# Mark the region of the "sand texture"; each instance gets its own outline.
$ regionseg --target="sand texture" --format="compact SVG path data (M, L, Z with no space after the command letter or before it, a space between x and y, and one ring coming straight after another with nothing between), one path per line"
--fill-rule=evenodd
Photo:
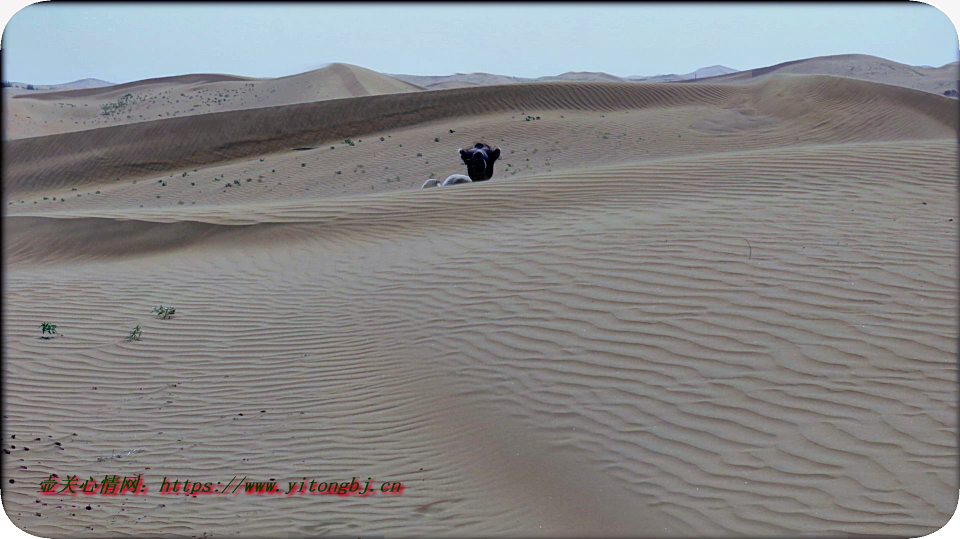
M272 79L259 79L229 75L203 74L166 77L108 86L66 91L30 92L13 88L4 90L4 139L9 140L78 131L171 118L360 96L423 91L420 87L357 66L335 63L321 69L290 76Z
M18 526L41 536L295 536L382 534L392 536L670 536L925 535L947 523L957 504L957 101L925 91L828 75L774 74L738 84L549 82L405 92L372 88L322 101L294 93L258 104L249 98L231 110L4 141L5 359L4 454L4 507ZM205 496L39 497L38 482L50 475L142 474L154 490L164 476L224 482L237 475L263 481L378 479L405 483L402 496ZM465 172L456 151L481 140L502 149L493 181L421 191L424 179ZM167 80L150 90L178 96L190 84L208 93L274 84L244 80ZM92 89L70 101L93 108L125 89ZM64 336L42 340L37 324L55 322ZM149 313L159 303L178 308L169 321ZM123 339L139 323L142 341Z
M873 56L860 54L845 54L790 61L771 66L705 78L700 78L698 82L709 83L742 82L769 75L804 74L816 74L840 76L923 90L941 95L947 90L957 90L960 77L960 63L954 62L938 67L908 65Z

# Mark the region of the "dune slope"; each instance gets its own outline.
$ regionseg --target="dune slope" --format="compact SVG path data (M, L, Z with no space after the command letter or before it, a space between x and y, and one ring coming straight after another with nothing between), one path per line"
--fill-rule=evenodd
M848 54L819 57L790 61L770 66L710 77L701 78L699 82L711 84L743 82L773 74L814 74L840 76L922 90L942 95L945 90L957 90L960 71L956 62L948 64L938 68L908 65L877 57L860 54Z
M335 63L320 69L286 77L263 79L217 74L194 74L150 79L98 88L5 96L4 138L10 140L62 133L86 131L103 127L132 124L162 119L196 116L219 112L253 109L359 96L422 91L420 87L357 66Z
M173 119L5 143L5 439L15 446L5 460L4 506L18 525L40 536L93 533L168 536L227 534L537 536L925 535L949 520L957 501L957 101L918 91L830 76L787 76L739 86L554 83L421 92ZM402 496L129 496L114 498L53 497L38 511L36 485L49 474L143 474L154 489L165 476L225 483L236 474L260 481L347 480L403 481ZM425 175L460 171L455 149L478 138L499 145L504 153L492 182L420 191ZM39 321L57 322L65 336L42 341ZM177 306L177 316L160 321L149 310L159 304ZM136 323L144 328L141 342L123 340Z

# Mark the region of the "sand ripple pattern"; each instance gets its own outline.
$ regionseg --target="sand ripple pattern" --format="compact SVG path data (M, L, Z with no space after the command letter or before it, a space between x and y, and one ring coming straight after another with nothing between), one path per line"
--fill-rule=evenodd
M842 534L924 535L947 522L957 502L957 339L957 143L949 140L868 142L733 152L568 170L453 189L137 213L121 209L6 218L5 444L18 435L4 474L25 486L3 494L18 524L41 536L96 532L159 536L215 533L277 536L281 529L295 534L508 535L751 535ZM409 483L403 496L389 499L231 498L97 500L93 511L48 507L35 519L35 486L46 474L72 471L93 475L142 470L154 484L163 476L231 477L237 473L283 480L365 474ZM68 337L42 342L34 329L39 320L56 320ZM159 302L177 306L177 317L163 322L146 314ZM565 85L547 85L571 105L600 88L564 93ZM143 342L124 342L124 333L137 322L144 324ZM140 449L119 460L96 457Z

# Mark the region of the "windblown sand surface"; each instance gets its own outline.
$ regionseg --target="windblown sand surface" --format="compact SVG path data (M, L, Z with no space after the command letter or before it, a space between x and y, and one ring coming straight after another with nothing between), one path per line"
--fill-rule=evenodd
M923 90L941 95L946 90L957 90L960 77L960 63L954 62L938 67L912 66L873 56L860 54L845 54L811 58L791 61L771 66L700 79L702 83L709 84L750 81L756 78L771 75L802 74L816 74L840 76Z
M18 526L43 536L89 536L486 535L925 535L945 524L957 505L957 102L926 92L836 77L793 74L740 85L604 83L524 84L375 96L192 116L5 142L5 447L3 505ZM402 496L160 496L155 490L164 477L226 483L233 476L279 481L367 479L405 482ZM140 497L38 497L38 484L49 475L143 474L152 491ZM464 171L455 151L481 139L503 150L492 182L420 191L424 179ZM64 336L42 341L37 324L55 322ZM170 321L149 314L158 303L178 308ZM136 323L143 326L142 342L123 340Z
M205 74L166 77L110 86L68 91L32 93L16 89L5 90L4 139L9 140L70 132L170 118L360 96L421 91L420 87L357 66L335 63L321 69L281 78L259 79L229 75Z

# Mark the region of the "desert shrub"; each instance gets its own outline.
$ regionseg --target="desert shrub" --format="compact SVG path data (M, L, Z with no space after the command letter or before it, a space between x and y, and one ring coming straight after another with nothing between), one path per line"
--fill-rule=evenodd
M57 334L56 330L57 326L55 324L51 324L44 322L40 322L42 323L38 326L41 330L43 338L49 338L44 336L48 334L52 336Z
M129 341L137 340L137 341L141 340L142 331L140 324L131 329L129 335L125 338Z
M159 318L164 319L168 319L172 317L175 313L176 309L172 307L165 307L161 305L153 308L152 312L158 314Z

